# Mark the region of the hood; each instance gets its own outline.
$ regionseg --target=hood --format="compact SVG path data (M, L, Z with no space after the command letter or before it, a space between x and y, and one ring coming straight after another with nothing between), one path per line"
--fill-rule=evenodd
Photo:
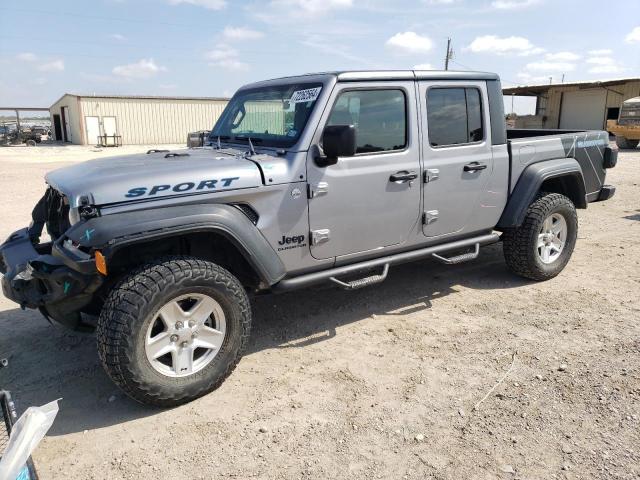
M181 156L166 157L168 152L128 155L94 160L55 170L47 174L45 178L47 183L67 196L72 207L79 207L81 197L87 197L90 203L98 205L182 195L196 194L263 186L262 175L256 163L243 157L240 150L185 149L170 152Z

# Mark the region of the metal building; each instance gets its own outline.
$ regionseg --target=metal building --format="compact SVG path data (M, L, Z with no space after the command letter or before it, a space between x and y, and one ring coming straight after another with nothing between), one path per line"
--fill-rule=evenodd
M516 120L516 128L590 129L605 130L607 120L618 118L622 102L626 100L640 95L640 78L627 78L623 79L576 82L556 84L521 86L503 89L503 95L530 96L536 97L536 106L535 115L519 116Z
M114 95L94 96L70 94L66 93L50 107L52 130L55 140L76 144L91 145L99 143L98 137L110 144L117 141L123 144L149 144L184 143L189 132L211 129L228 102L228 98L190 97L120 96Z

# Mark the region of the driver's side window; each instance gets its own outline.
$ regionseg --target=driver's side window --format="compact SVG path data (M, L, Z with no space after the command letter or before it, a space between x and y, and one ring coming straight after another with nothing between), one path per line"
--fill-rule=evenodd
M352 90L342 92L338 97L331 112L327 125L354 125L356 129L357 153L367 153L391 151L404 149L407 144L407 130L406 99L404 92L399 89L376 89L374 90Z

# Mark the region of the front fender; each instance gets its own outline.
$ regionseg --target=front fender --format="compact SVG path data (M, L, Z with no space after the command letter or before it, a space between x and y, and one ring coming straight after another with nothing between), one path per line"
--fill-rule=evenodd
M507 228L520 226L524 220L528 207L532 203L544 182L551 179L566 177L574 190L572 197L577 208L586 208L587 202L585 185L582 170L579 163L574 158L563 158L535 163L527 167L520 176L508 201L505 209L498 223L497 228Z
M171 206L155 209L141 210L104 215L76 224L66 232L66 236L82 247L101 249L108 261L121 248L137 243L196 232L211 232L221 234L229 240L244 254L246 259L266 284L273 285L286 275L284 265L271 246L258 229L238 208L223 204L201 204L197 205Z

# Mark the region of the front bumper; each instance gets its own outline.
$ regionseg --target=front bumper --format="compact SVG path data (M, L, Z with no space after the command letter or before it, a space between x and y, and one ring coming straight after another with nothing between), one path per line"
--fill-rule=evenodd
M84 258L65 248L61 241L51 243L33 244L27 228L14 232L0 247L0 270L3 274L2 281L2 290L4 295L24 308L37 308L47 317L72 328L79 328L81 323L80 310L91 302L94 292L102 285L103 278L96 272L93 258Z

